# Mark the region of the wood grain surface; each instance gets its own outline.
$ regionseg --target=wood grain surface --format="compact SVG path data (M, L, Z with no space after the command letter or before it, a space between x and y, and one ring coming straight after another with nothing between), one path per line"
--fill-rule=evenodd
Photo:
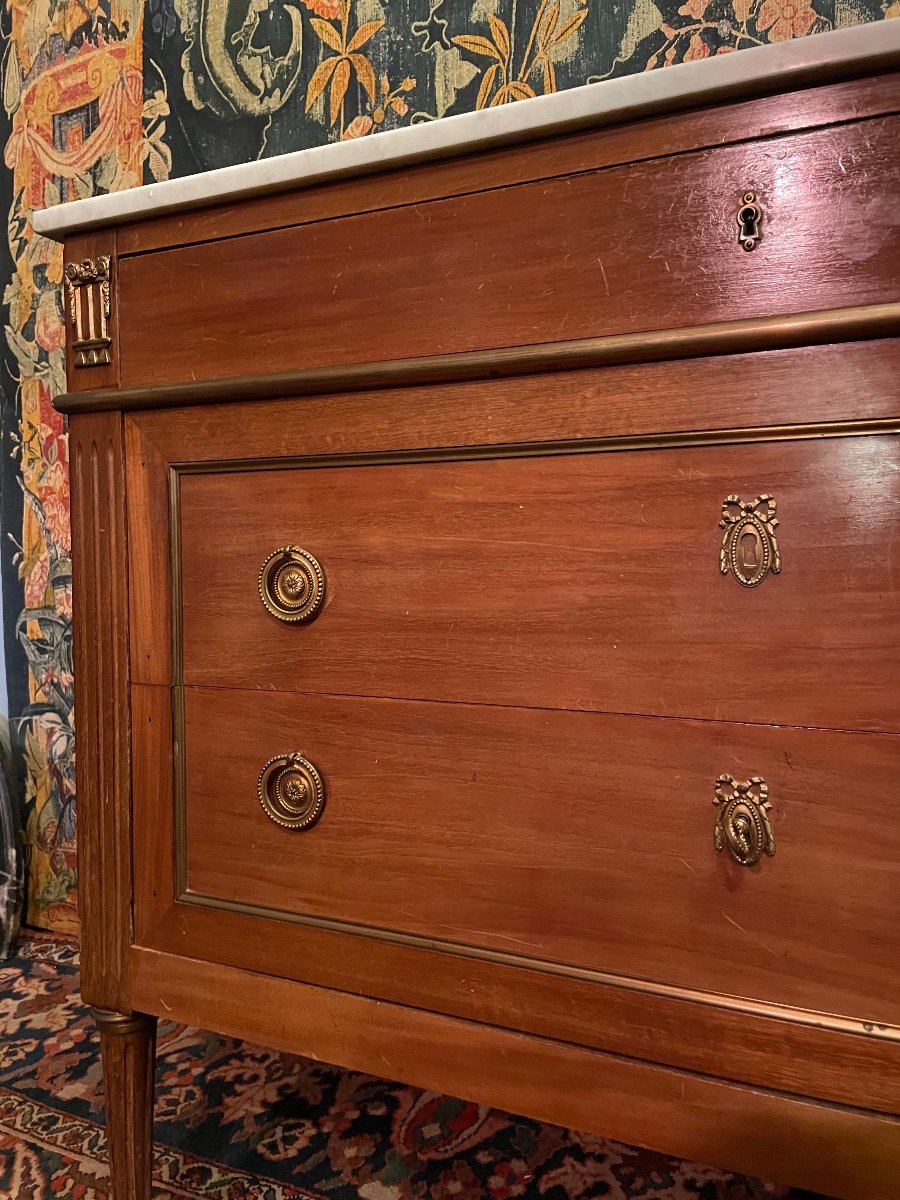
M893 833L900 740L891 737L428 703L301 697L269 692L185 689L187 886L199 896L345 922L519 956L900 1025L900 940L892 910L900 888L900 851ZM714 847L715 781L724 771L744 780L760 775L769 783L777 854L748 869ZM322 819L309 831L287 831L265 815L257 796L257 779L267 759L297 751L306 755L324 778L328 801Z
M803 1011L595 973L554 972L518 956L460 957L436 945L361 936L358 927L344 931L321 924L301 924L213 905L187 893L174 876L175 817L173 796L172 689L137 684L132 689L135 750L135 940L138 945L364 995L716 1075L726 1062L730 1078L862 1107L900 1114L900 1030L857 1019L825 1018L820 1011Z
M125 258L119 264L122 386L246 374L264 362L268 371L496 347L893 300L897 295L900 218L891 197L897 189L896 117L885 117L768 141L699 152L272 231ZM765 210L763 243L750 255L738 246L736 213L747 190L753 190ZM165 337L151 336L143 318L148 295L165 296Z
M181 553L185 683L319 693L403 697L894 731L900 730L900 617L892 589L896 507L900 500L900 453L894 435L816 441L558 456L194 474L181 476ZM777 498L782 572L749 589L719 571L722 502L733 493L748 501L767 493ZM317 557L327 578L325 608L309 625L284 625L265 611L258 594L258 572L270 550L297 544Z
M894 1200L900 1160L900 1126L895 1119L806 1101L786 1094L752 1088L512 1032L295 984L168 955L139 950L135 952L136 996L144 1006L192 1024L207 1022L224 1035L248 1037L271 1046L334 1062L561 1125L686 1156L704 1162L836 1194L851 1200Z
M900 295L899 76L894 73L458 158L72 238L66 256L117 253L117 345L110 369L68 373L83 402L180 405L169 410L74 416L71 442L84 997L101 1012L114 1185L121 1200L148 1200L153 1015L157 1014L550 1121L855 1200L894 1200L900 1163L900 956L897 816L900 638L894 567L899 480L895 305ZM749 590L719 572L722 500L775 495L782 571ZM749 869L715 848L715 781L721 773L767 780L776 853ZM327 603L314 624L286 628L262 609L256 584L263 557L289 543L316 554L327 576ZM267 758L302 750L323 775L327 798L322 820L305 833L276 826L260 806L256 781ZM738 247L736 213L747 190L764 208L762 244L750 255ZM638 336L597 362L572 339Z
M70 424L75 695L78 738L77 768L79 873L84 882L79 891L79 914L83 943L81 963L81 991L86 1003L130 1012L128 948L131 942L131 904L130 701L128 685L128 596L123 435L121 414L78 415Z
M124 256L276 228L480 191L501 184L520 183L742 141L760 136L771 138L837 122L855 121L900 111L900 83L895 73L801 88L791 93L729 102L678 114L677 120L666 114L622 125L561 135L520 146L499 147L446 160L335 180L271 195L258 195L200 210L163 215L123 226L118 233L119 252Z
M138 1013L127 1016L94 1007L93 1012L101 1040L107 1137L109 1146L110 1174L114 1200L151 1200L153 1137L153 1109L155 1070L156 1017Z
M133 679L162 684L171 678L167 466L174 462L393 451L406 448L621 436L715 428L880 419L899 416L894 384L900 365L900 340L887 340L561 373L550 379L539 376L311 397L302 401L288 400L131 414L125 419L128 465L132 656Z

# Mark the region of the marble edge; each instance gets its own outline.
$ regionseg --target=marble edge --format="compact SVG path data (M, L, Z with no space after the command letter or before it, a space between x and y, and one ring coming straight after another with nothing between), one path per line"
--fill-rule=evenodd
M344 142L339 142L58 205L34 212L31 221L35 232L56 239L72 232L217 204L423 161L477 152L489 148L686 108L701 102L757 94L773 83L780 89L800 85L814 73L820 83L854 69L900 65L900 19L874 22L590 84L506 106L456 115Z

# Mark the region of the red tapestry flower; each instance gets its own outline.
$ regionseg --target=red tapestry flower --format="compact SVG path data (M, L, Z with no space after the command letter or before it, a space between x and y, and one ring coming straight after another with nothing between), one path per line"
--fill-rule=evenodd
M710 55L710 51L698 32L692 36L688 49L684 55L684 62L702 59Z
M806 35L816 19L816 14L810 6L801 2L795 3L790 0L763 0L758 14L757 25L760 30L767 30L770 42L783 41Z
M303 0L306 8L318 16L328 20L338 19L343 15L344 9L344 3L340 0Z

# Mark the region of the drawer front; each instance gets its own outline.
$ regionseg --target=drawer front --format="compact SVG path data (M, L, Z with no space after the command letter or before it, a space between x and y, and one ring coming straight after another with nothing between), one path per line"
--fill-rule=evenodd
M119 259L121 384L131 386L259 373L380 360L651 330L749 317L897 300L899 280L900 216L894 199L900 185L899 119L892 117L508 187L177 249ZM737 215L749 190L763 209L760 244L749 254L740 246ZM161 297L166 331L162 344L147 316L147 295Z
M387 941L413 937L466 952L582 968L895 1024L900 1020L900 930L895 919L900 876L896 794L900 744L894 737L471 706L186 689L183 867L195 903L266 911L289 920L333 921ZM741 865L729 848L742 814L730 803L735 787L719 777L765 780L770 808L759 817L771 836L755 865ZM265 801L279 814L304 766L284 767L278 756L301 752L323 786L319 819L308 828L286 829L264 810L258 794L259 775L272 758ZM716 850L716 828L722 828L725 846ZM317 799L312 789L297 810Z
M664 450L431 462L397 461L368 466L220 471L180 476L181 597L184 681L189 684L300 692L385 696L894 731L900 729L900 619L892 557L900 492L900 451L891 436ZM270 552L293 544L312 554L324 574L324 604L309 623L285 623L266 610L259 596L259 570ZM774 497L779 524L746 522L744 510L731 504L722 529L723 502L733 495L750 505L760 496ZM742 553L770 570L756 586L741 584L732 568ZM771 519L769 500L753 511Z

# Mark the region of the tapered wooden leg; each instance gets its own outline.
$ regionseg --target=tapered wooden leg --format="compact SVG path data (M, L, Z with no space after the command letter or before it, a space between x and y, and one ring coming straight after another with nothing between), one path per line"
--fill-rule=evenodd
M112 1200L149 1200L151 1193L152 1144L156 1018L136 1013L128 1016L94 1007L93 1012L100 1034L106 1103L106 1123L112 1186Z

